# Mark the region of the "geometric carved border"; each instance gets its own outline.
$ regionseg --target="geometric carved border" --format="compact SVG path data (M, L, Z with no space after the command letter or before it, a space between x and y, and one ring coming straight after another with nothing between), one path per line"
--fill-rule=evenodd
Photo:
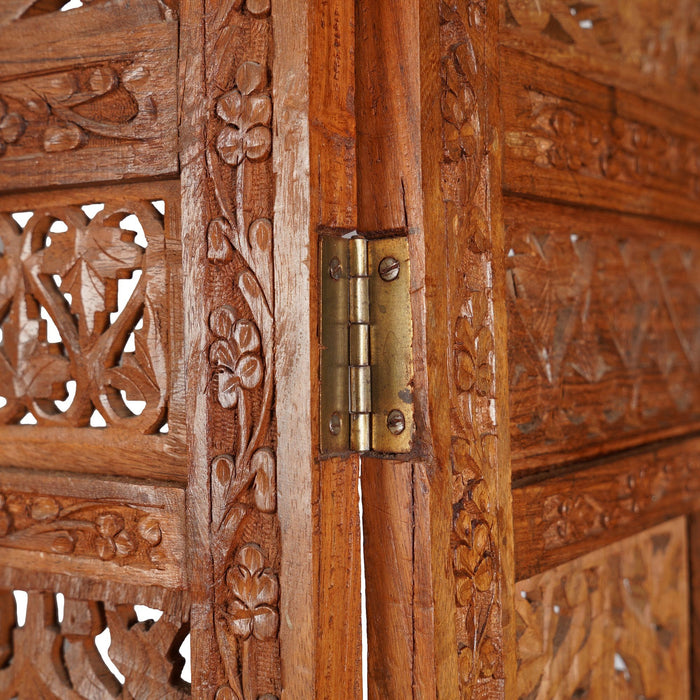
M700 247L694 227L592 211L581 217L579 209L507 198L505 207L507 304L508 311L511 436L515 471L520 473L567 460L649 441L652 435L662 437L692 431L700 422Z

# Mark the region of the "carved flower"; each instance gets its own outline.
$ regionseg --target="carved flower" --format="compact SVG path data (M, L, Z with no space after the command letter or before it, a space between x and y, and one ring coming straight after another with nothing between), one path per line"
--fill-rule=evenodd
M276 635L280 618L276 609L279 593L279 587L276 575L268 568L264 568L264 557L259 547L254 544L247 544L239 549L233 566L227 573L227 583L233 595L233 601L228 607L231 627L236 635L248 640L251 635L260 640L270 639Z
M272 111L272 105L270 97L262 92L266 84L266 72L263 66L255 62L246 61L238 69L236 75L236 88L226 93L219 99L216 109L217 115L228 124L220 133L217 140L217 150L223 160L231 166L239 166L246 158L252 161L262 160L270 155L272 140L270 126Z
M126 556L134 551L134 544L129 534L125 530L125 523L123 517L115 513L105 513L100 515L95 519L96 527L99 537L97 538L96 545L100 558L104 560L109 560L117 556Z
M456 382L458 389L462 392L468 392L474 389L480 396L488 396L492 394L493 372L491 361L494 349L493 337L487 324L488 314L488 298L483 295L474 295L471 304L471 318L464 316L460 316L457 321L455 331L455 364Z
M6 103L0 98L0 157L4 154L8 144L15 144L23 134L26 127L25 119L18 113L9 111Z
M231 306L225 305L215 310L210 317L210 328L218 339L210 347L210 360L218 375L218 396L220 404L225 408L232 408L237 405L240 391L258 388L263 377L263 365L260 355L261 342L259 332L255 324L249 320L236 318L236 311Z
M455 529L459 542L454 554L454 570L456 578L457 594L457 601L460 606L465 606L471 601L475 589L480 592L487 591L492 584L494 573L491 552L491 534L489 524L469 508L463 508L458 514L455 524Z
M445 121L444 144L448 160L456 162L465 157L473 158L478 155L477 135L475 131L475 119L478 126L478 119L476 115L476 97L470 83L470 76L473 70L473 54L470 43L458 45L451 58L445 65L445 83L447 88L442 95L441 110Z

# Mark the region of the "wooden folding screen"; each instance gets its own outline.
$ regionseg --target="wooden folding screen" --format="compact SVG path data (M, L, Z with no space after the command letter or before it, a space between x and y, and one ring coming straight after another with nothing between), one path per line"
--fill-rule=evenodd
M697 577L699 288L698 281L700 54L698 3L607 0L3 0L0 4L0 698L212 698L222 700L362 697L361 571L365 570L369 698L684 697L689 691ZM409 453L321 451L322 435L338 426L322 419L320 403L321 240L358 234L368 239L402 237L408 241L412 348L412 382L400 398L414 409ZM108 631L114 674L96 648ZM18 619L15 598L27 592L26 620ZM191 682L183 677L184 649L191 649Z

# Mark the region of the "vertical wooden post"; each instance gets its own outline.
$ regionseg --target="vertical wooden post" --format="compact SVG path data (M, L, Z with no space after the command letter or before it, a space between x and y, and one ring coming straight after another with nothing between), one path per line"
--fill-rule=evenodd
M181 121L186 340L188 359L189 481L188 508L192 594L193 695L199 698L255 700L262 696L296 698L335 697L340 687L349 698L361 695L358 479L358 458L318 461L317 237L320 230L344 232L356 226L354 118L353 5L349 0L279 0L183 0L181 11Z
M417 445L410 462L371 459L363 462L370 662L370 697L501 697L513 669L509 666L512 574L507 382L505 355L505 310L502 304L503 248L500 218L500 143L498 137L496 40L498 4L401 0L378 3L358 1L357 67L359 221L362 232L405 229L411 242Z
M439 170L439 68L437 51L439 22L436 3L400 0L379 3L359 1L357 18L358 192L360 230L367 235L401 229L409 234L414 341L416 446L409 460L364 459L362 476L366 551L369 652L369 690L371 698L440 697L457 697L453 586L449 565L450 482L449 471L449 405L445 358L448 335L445 296L446 239L442 221Z

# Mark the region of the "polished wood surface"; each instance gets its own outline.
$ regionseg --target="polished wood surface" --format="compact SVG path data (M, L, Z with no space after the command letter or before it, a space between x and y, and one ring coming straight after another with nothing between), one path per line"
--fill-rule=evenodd
M0 698L204 698L208 700L359 699L420 698L686 697L698 687L698 580L700 303L700 15L696 3L679 0L382 0L3 0L0 11ZM410 248L414 426L409 454L320 455L319 382L319 238L357 233L371 237L405 235ZM95 640L111 634L111 671ZM366 640L361 624L364 568ZM189 645L192 677L183 669Z

